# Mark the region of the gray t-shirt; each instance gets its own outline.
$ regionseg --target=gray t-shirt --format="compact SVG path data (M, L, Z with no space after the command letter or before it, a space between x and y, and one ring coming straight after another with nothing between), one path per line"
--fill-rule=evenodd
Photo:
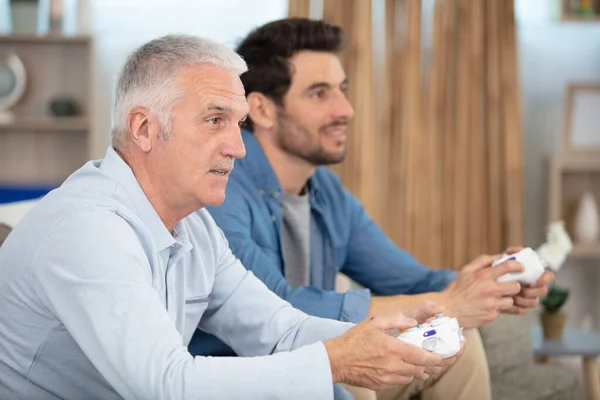
M307 194L299 195L283 194L281 205L283 212L282 237L282 248L284 264L284 273L289 284L294 288L302 286L310 285L310 207L309 194L305 192Z

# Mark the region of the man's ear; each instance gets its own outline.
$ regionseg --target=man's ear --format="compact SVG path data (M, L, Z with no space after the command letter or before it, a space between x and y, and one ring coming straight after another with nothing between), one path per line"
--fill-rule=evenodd
M254 125L266 129L271 129L276 124L277 116L277 106L272 100L263 94L258 92L252 92L247 95L247 102L249 106L249 112L248 116L252 121Z
M155 116L149 112L145 107L135 107L128 113L128 120L129 136L133 144L139 148L142 152L148 152L152 149L154 141L159 137L161 127Z

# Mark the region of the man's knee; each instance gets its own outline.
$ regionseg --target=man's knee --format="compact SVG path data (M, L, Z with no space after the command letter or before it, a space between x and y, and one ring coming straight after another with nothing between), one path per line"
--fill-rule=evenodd
M367 389L345 386L348 391L357 399L364 400L407 400L423 391L432 392L441 392L433 398L444 398L444 392L460 399L473 397L485 399L489 399L489 370L483 342L477 329L468 329L463 332L466 342L464 351L454 364L450 366L439 375L431 378L424 382L414 380L411 384L397 387L391 390L374 392ZM459 392L464 392L464 396L459 395ZM424 396L428 399L432 396Z
M476 329L468 329L463 332L463 334L466 340L466 346L463 354L459 357L454 365L460 365L460 368L471 370L475 369L487 371L489 375L489 370L484 345L478 330Z
M358 387L347 385L342 385L353 397L356 400L377 400L377 395L375 391L369 389Z

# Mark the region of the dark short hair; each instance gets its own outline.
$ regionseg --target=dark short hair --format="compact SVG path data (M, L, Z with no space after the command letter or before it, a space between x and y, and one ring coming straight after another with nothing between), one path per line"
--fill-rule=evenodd
M304 50L328 52L338 54L344 47L344 33L340 27L321 20L313 20L306 18L287 18L268 23L255 29L241 42L236 50L247 63L248 71L244 73L240 77L245 88L246 93L259 92L270 98L280 107L283 103L283 99L291 84L291 72L289 59L297 53ZM246 121L246 127L252 131L252 123L249 117Z

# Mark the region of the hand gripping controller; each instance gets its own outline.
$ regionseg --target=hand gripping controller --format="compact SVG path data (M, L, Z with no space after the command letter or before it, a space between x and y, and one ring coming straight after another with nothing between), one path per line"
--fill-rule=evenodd
M445 359L452 357L459 352L463 340L462 329L459 327L458 322L455 318L446 317L442 314L438 314L435 319L430 322L407 329L396 336L400 340L428 351L438 354Z
M538 255L535 251L528 247L512 255L504 255L492 263L492 267L509 260L514 260L520 262L524 268L524 272L514 272L508 273L498 278L498 282L512 281L516 280L524 284L532 284L536 282L540 276L544 273L545 267L543 260Z
M499 259L493 262L492 267L511 259L519 262L523 265L524 271L520 273L509 273L502 276L498 279L498 282L516 280L524 284L532 284L536 282L543 273L546 268L556 272L560 269L565 262L573 247L572 242L566 230L562 221L559 221L550 223L547 229L547 233L546 242L535 251L530 248L525 248L517 253L512 255L504 255Z

